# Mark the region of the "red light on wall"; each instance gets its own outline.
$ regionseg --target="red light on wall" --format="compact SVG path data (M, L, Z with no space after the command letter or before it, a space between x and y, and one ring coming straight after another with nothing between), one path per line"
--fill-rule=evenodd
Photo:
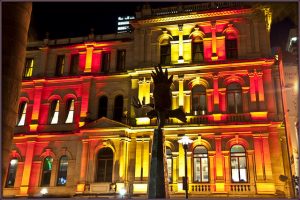
M93 52L92 61L92 73L97 73L101 70L100 69L101 53L100 52L94 53Z
M79 67L81 72L83 72L85 68L86 60L86 54L80 54L79 57Z
M206 40L203 41L204 51L204 60L207 61L211 61L212 53L212 41Z

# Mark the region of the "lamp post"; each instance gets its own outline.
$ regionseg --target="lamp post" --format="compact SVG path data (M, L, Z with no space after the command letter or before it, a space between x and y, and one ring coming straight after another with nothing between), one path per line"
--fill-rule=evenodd
M183 180L183 188L185 191L185 196L187 200L188 198L188 188L187 173L187 154L188 144L193 142L188 136L184 136L177 142L182 143L184 149L185 155L185 176Z

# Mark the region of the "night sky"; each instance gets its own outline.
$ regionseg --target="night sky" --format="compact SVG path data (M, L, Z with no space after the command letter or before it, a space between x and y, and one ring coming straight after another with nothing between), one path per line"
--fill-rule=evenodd
M117 17L125 15L135 15L135 11L146 2L91 2L87 3L79 2L74 3L48 2L33 2L32 15L29 33L29 41L44 39L46 32L49 32L49 38L51 39L72 37L87 36L91 28L94 28L94 34L103 34L116 33ZM297 4L286 3L275 6L275 10L273 22L271 29L271 46L280 46L284 48L285 46L290 28L294 28L298 22L295 22L295 15L298 15L297 8ZM150 4L152 8L153 8L177 5L179 2L155 2Z

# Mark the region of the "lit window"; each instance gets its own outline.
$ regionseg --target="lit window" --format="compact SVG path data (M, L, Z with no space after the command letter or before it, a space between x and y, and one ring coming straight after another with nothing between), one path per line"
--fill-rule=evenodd
M73 123L74 113L74 99L70 99L67 101L66 108L66 113L68 113L67 116L65 123Z
M52 166L53 162L53 158L51 157L46 157L44 160L43 166L42 177L41 186L49 186L51 177Z
M227 86L227 102L228 112L231 113L242 113L243 109L242 102L242 89L240 85L241 84L236 83L232 83Z
M247 174L246 159L246 155L244 147L240 145L233 145L230 151L231 163L231 172L232 182L247 182Z
M209 182L209 173L208 158L208 154L207 149L203 146L196 146L193 153L193 165L194 173L193 178L194 182Z
M53 100L51 104L50 113L50 124L56 124L58 123L59 115L59 100Z
M31 77L32 75L33 70L34 60L33 58L26 58L24 71L23 73L23 77Z
M113 153L111 149L109 148L104 148L100 150L97 156L97 169L96 182L112 182L112 178L113 160Z
M63 55L59 55L57 56L56 69L55 74L56 76L60 76L63 75L64 70L65 56Z
M16 175L17 168L18 164L18 160L15 158L14 158L10 161L9 168L7 177L6 186L7 187L14 187L14 186Z
M23 126L25 125L26 113L27 108L27 104L26 102L22 102L21 104L20 102L18 113L17 126Z
M57 184L58 186L62 186L66 185L67 179L67 174L68 164L68 160L67 156L63 156L60 158L59 167L58 176L57 180Z
M200 85L197 85L192 88L192 101L193 111L194 115L205 115L206 113L207 108L206 107L206 88L204 86Z
M166 148L166 152L167 164L168 178L168 182L171 183L172 183L172 172L173 172L172 168L173 164L172 159L172 153L170 148Z

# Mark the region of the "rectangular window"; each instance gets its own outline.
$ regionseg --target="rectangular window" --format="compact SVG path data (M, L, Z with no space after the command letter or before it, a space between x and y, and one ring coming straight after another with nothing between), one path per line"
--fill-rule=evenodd
M68 101L67 105L67 109L68 113L67 118L65 123L73 123L74 113L74 99L73 99L69 101Z
M231 40L227 39L225 41L226 54L226 58L229 59L237 59L238 57L237 42L237 40L235 39Z
M20 104L19 107L18 117L17 126L24 126L25 124L26 114L27 104L28 103L24 102Z
M161 60L161 65L170 65L171 61L171 47L168 43L168 45L161 45L160 48L161 58L160 62Z
M192 45L192 55L193 63L196 63L203 62L203 43L201 42L196 42L198 43L193 42Z
M116 70L119 71L123 71L125 68L125 62L126 54L126 50L118 50L117 53L117 66Z
M65 60L65 56L63 55L58 55L57 58L56 67L55 76L59 76L63 75L64 67Z
M50 123L53 124L58 124L59 110L59 100L54 100L51 105L51 111L53 114L52 113L52 118Z
M103 52L102 55L102 61L101 72L107 73L108 71L109 73L110 63L110 56L111 58L110 52Z
M24 71L23 72L23 77L31 77L32 75L33 70L34 60L33 58L26 58Z
M76 75L78 73L79 63L79 54L72 54L71 57L70 73L70 75Z

